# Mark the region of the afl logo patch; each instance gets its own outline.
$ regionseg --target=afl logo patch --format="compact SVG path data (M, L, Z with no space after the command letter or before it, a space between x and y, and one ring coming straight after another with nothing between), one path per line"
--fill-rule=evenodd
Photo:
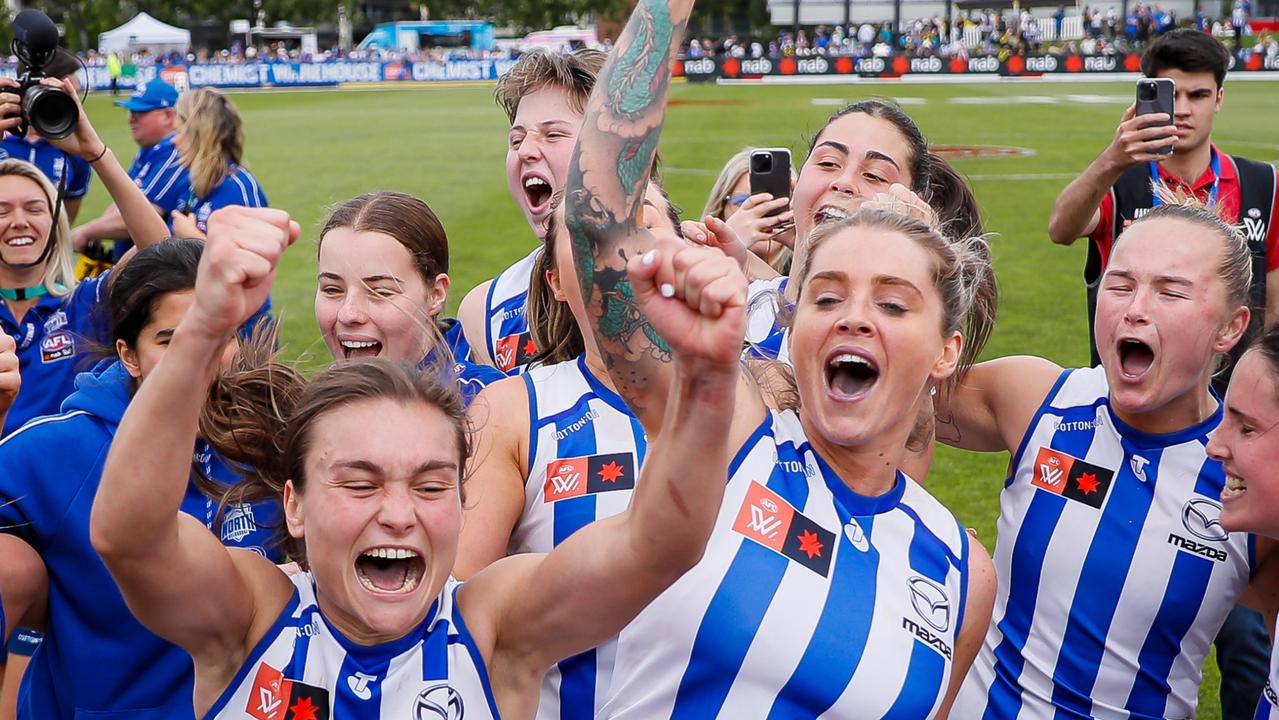
M1261 211L1257 208L1250 208L1247 212L1247 216L1254 219L1259 219L1261 216Z
M72 357L75 353L75 341L67 332L58 332L46 336L41 342L41 357L43 363L51 363Z
M417 697L414 708L414 720L464 720L464 703L459 693L446 683L439 683L423 690Z

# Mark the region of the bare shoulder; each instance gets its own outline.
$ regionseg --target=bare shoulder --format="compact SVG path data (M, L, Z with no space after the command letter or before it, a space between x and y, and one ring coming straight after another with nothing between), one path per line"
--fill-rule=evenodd
M492 280L488 280L472 288L464 297L459 306L458 317L463 332L470 344L474 361L481 364L492 365L487 345L487 315L485 306Z
M486 386L474 399L468 411L468 416L474 432L478 435L490 434L491 430L500 430L504 433L527 429L530 423L528 390L524 378L513 375Z
M486 662L490 660L498 644L498 631L501 617L507 613L516 588L527 586L545 558L545 554L524 553L506 557L496 561L464 583L457 596L458 609L462 614L478 649Z
M282 569L256 551L240 548L228 548L228 554L241 577L253 601L253 617L246 639L246 648L252 648L270 629L287 606L294 593L294 585Z

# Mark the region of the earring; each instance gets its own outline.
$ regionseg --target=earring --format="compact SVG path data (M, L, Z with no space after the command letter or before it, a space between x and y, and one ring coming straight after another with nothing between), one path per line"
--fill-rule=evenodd
M937 393L937 388L936 386L932 386L930 390L930 396L936 397Z

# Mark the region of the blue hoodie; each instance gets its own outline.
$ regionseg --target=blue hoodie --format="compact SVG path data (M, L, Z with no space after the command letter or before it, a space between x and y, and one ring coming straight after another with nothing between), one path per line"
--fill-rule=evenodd
M49 574L49 629L23 681L19 699L18 718L39 719L149 720L192 719L193 667L187 652L149 632L131 615L116 584L89 541L90 515L109 446L131 398L132 381L119 361L76 377L76 391L63 402L61 414L34 419L0 443L0 528L22 537L41 554ZM230 507L221 528L225 545L253 548L269 547L266 525L279 508L268 506ZM217 508L190 485L181 510L212 524ZM194 458L223 482L235 479L224 465L200 446Z

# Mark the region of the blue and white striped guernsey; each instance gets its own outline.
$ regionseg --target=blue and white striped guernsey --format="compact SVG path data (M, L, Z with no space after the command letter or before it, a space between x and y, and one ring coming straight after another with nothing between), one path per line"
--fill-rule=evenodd
M1279 720L1279 695L1276 690L1279 686L1279 643L1276 643L1271 655L1270 666L1270 674L1261 696L1253 720Z
M784 301L784 296L788 283L788 277L779 277L768 280L756 280L749 283L747 307L748 317L745 357L779 361L790 366L789 347L789 329L780 324L780 303Z
M600 717L634 719L869 718L918 719L933 718L950 684L954 642L964 619L968 553L967 535L951 513L914 481L899 473L893 490L879 497L858 496L810 449L797 414L771 412L732 460L723 505L703 559L645 610L620 634L613 678Z
M1023 720L1077 718L1183 719L1195 714L1202 664L1212 641L1250 577L1254 551L1251 535L1223 531L1219 518L1224 477L1220 464L1206 457L1205 444L1222 417L1220 409L1203 422L1176 433L1155 436L1139 432L1118 419L1110 409L1105 371L1101 367L1064 371L1031 422L1013 460L1013 473L1002 494L995 562L999 582L991 627L952 713L955 718Z
M530 412L530 436L524 512L513 533L509 553L548 552L577 530L596 520L616 515L627 509L646 449L645 431L620 397L591 374L582 355L574 361L531 368L522 376L527 386ZM593 650L565 660L551 669L543 683L537 718L541 720L592 719L611 675L615 643L612 639Z
M314 583L309 572L291 576L296 593L275 624L249 656L238 674L205 717L209 720L385 720L438 719L496 720L498 714L483 660L457 609L456 596L461 583L450 578L423 622L403 638L377 646L359 646L341 635L322 615L316 603Z
M515 375L523 372L525 365L535 352L525 311L531 279L536 262L543 250L540 246L492 279L485 303L485 343L490 357L497 368L508 375Z

